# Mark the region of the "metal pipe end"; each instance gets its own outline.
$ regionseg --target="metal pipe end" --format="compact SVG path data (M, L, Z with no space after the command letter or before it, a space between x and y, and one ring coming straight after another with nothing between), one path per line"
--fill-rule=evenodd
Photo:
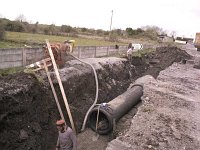
M99 134L103 135L107 134L112 131L113 127L113 118L111 114L105 110L101 108L99 108L98 124L97 121L97 119L98 107L96 107L90 112L89 117L89 125L91 129ZM97 129L96 128L96 122L97 124Z

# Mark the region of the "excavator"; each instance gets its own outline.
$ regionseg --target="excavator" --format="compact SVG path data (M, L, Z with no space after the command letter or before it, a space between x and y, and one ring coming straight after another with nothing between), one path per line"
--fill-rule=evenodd
M64 57L68 54L73 52L73 49L75 45L75 40L68 40L64 41L64 43L60 43L50 44L55 60L58 66L62 66L65 62L65 61ZM45 54L45 58L49 58L50 56L48 50L47 45L44 45L43 48L43 50Z
M50 46L52 50L54 57L55 61L58 66L59 67L63 66L65 62L65 58L66 56L67 55L72 53L75 46L75 40L67 40L62 43L54 43L50 44ZM42 50L43 48L44 54L45 54L44 59L42 60L34 63L27 66L26 65L26 69L30 69L30 67L33 71L37 71L44 68L43 64L43 60L45 61L47 65L47 67L53 66L52 65L51 60L48 49L47 45L43 45Z

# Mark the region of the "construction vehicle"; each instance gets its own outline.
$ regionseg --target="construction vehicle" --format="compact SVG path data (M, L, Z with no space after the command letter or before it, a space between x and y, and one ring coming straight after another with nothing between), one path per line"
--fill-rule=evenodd
M196 33L196 35L194 43L195 48L197 48L197 51L200 51L200 32L198 33Z
M64 57L65 57L67 53L72 53L73 51L73 49L75 45L75 40L68 40L64 41L64 43L60 43L50 44L55 60L58 66L62 66L64 63L65 62ZM48 49L46 44L45 46L44 44L43 49L45 53L45 58L49 58L50 57L49 54Z

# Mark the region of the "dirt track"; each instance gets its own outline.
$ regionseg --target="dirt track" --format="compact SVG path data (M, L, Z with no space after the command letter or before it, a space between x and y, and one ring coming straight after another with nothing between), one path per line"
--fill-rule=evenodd
M21 73L16 74L3 77L0 77L0 118L0 135L1 133L0 142L0 149L36 149L41 150L50 149L54 149L57 136L56 128L54 123L59 117L55 102L54 102L53 97L48 84L38 83L37 79L32 75ZM107 102L118 96L119 94L123 93L134 80L144 75L149 74L155 77L159 74L159 71L164 69L169 66L174 62L179 62L184 59L188 59L191 57L176 47L161 48L152 54L146 55L140 58L134 58L132 63L133 67L124 59L118 59L116 62L116 58L100 59L100 62L93 59L87 61L93 61L93 64L96 68L99 80L99 103L103 102ZM82 64L71 61L65 66L69 69L61 69L60 71L65 89L78 130L80 129L84 116L89 107L92 103L95 95L93 75L90 68ZM79 137L79 149L105 149L108 140L111 140L112 137L102 137L102 140L91 145L91 141L86 142L86 138L93 134L88 131L90 133ZM130 127L131 124L130 119L134 116L136 109L132 110L119 121L118 126L122 130L117 130L116 135L120 135L126 132L126 128Z

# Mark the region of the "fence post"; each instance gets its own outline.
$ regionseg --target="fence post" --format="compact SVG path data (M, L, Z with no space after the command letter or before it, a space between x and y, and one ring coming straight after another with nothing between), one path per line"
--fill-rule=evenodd
M109 45L107 48L107 57L109 54Z
M79 46L78 49L78 58L81 58L81 50Z
M96 45L95 47L95 51L94 56L96 59L96 53L97 55L96 50Z
M26 49L23 48L22 51L22 63L23 67L26 66Z
M37 62L37 50L35 48L34 58L35 56L34 61Z

